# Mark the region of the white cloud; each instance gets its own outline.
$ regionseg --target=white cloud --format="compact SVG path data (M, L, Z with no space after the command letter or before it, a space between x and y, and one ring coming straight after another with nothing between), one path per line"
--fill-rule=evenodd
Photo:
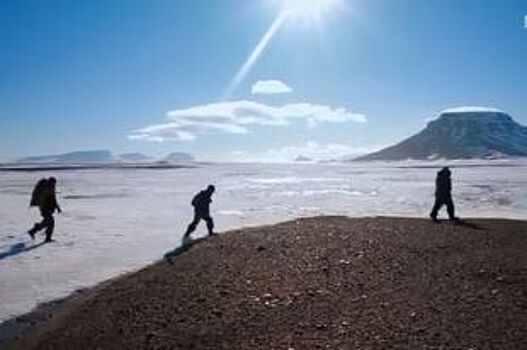
M263 94L267 95L272 94L280 94L291 93L293 89L283 82L278 80L263 80L261 81L257 81L252 87L252 91L251 91L253 95L259 94Z
M167 123L149 126L135 131L132 135L129 135L129 139L136 140L142 140L158 142L162 142L167 139L182 140L191 140L195 139L195 135L191 132L184 129L180 123L173 122L171 123Z
M499 113L505 113L501 110L496 108L492 108L480 106L460 106L462 107L457 107L443 110L440 114L449 113L469 113L480 112Z
M306 160L319 161L341 160L350 158L376 151L383 148L383 146L363 147L356 147L348 145L334 143L324 144L312 141L309 141L302 145L292 146L288 146L276 149L272 149L262 152L250 153L242 151L232 151L231 156L229 160L243 162L276 162L278 163L295 161L301 157Z
M171 122L168 122L149 126L134 131L129 137L130 139L154 141L161 142L167 140L191 140L201 135L226 133L235 134L241 134L248 133L250 125L266 125L270 126L287 125L293 120L304 120L313 127L320 123L366 122L365 116L361 114L355 114L342 107L335 108L325 105L306 103L297 103L276 107L248 100L237 100L239 101L220 102L196 106L189 108L169 111L167 115Z

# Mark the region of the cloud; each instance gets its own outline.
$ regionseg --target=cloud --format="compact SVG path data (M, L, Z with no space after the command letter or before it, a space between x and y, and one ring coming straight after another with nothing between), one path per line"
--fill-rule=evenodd
M480 106L460 106L462 107L457 107L443 110L440 114L451 113L469 113L480 112L499 113L505 113L501 110L496 108L492 108Z
M184 130L180 123L166 123L162 124L154 125L137 130L132 134L128 136L129 139L136 140L141 140L157 142L162 142L168 139L179 140L191 140L195 139L195 135L187 130Z
M280 94L291 93L293 89L283 82L278 80L261 80L263 81L258 81L254 84L253 84L251 93L254 95L259 94L269 95L272 94Z
M302 158L305 160L319 161L342 160L373 152L383 148L383 146L358 147L342 144L332 143L324 144L313 141L309 141L302 145L288 146L276 149L270 149L266 151L258 153L250 153L242 151L231 151L231 161L246 162L267 162L274 163L291 162Z
M354 122L363 123L367 121L363 114L355 114L342 107L335 108L325 105L306 103L297 103L276 107L248 100L239 100L201 105L188 108L169 111L167 115L170 121L165 123L148 126L134 131L129 137L129 139L162 142L166 140L191 140L200 135L219 134L244 134L250 132L250 126L258 125L277 126L289 125L293 120L305 120L309 126L314 127L320 123L335 123Z

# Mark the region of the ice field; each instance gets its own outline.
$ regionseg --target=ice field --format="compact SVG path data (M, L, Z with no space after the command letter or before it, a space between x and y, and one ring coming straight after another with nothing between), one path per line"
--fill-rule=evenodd
M29 311L40 303L67 296L77 289L90 286L119 274L135 270L162 257L164 253L179 245L183 233L192 216L191 200L194 193L212 183L217 187L211 209L219 232L234 228L273 223L302 216L322 215L373 216L381 215L426 217L433 203L435 173L446 162L402 162L398 163L300 164L206 164L192 169L108 169L16 172L0 170L0 321ZM452 167L453 195L458 215L463 218L478 217L527 218L527 160L496 160L492 161L456 161L447 163ZM55 243L40 245L45 236L41 234L32 242L26 232L39 217L37 208L28 208L30 193L34 184L40 177L55 176L58 180L58 199L64 212L56 217ZM196 236L205 235L204 223L199 226Z

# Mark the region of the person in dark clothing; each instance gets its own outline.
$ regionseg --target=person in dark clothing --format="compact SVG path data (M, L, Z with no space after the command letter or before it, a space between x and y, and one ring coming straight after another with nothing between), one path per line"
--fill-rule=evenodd
M201 191L195 195L191 203L194 208L194 219L189 225L183 239L187 239L190 235L196 228L200 221L200 220L204 220L206 223L209 235L214 235L214 225L213 220L210 215L210 203L212 202L211 197L215 190L215 188L213 185L209 185L206 189Z
M443 205L447 205L447 210L450 220L455 221L459 220L455 216L454 209L455 211L454 205L451 194L452 187L451 180L451 173L449 167L445 167L437 173L436 182L435 202L431 212L430 216L434 222L438 222L437 218L438 212Z
M44 229L46 235L45 242L51 242L55 224L53 215L56 209L60 214L62 211L56 199L56 179L53 176L45 181L43 187L39 190L38 197L36 201L43 219L40 223L37 223L27 232L33 240L36 233Z

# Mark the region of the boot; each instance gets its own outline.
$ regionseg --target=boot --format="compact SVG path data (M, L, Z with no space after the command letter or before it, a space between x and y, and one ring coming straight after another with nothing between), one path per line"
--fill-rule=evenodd
M440 222L437 218L437 217L432 214L430 214L430 217L434 223L438 223Z

